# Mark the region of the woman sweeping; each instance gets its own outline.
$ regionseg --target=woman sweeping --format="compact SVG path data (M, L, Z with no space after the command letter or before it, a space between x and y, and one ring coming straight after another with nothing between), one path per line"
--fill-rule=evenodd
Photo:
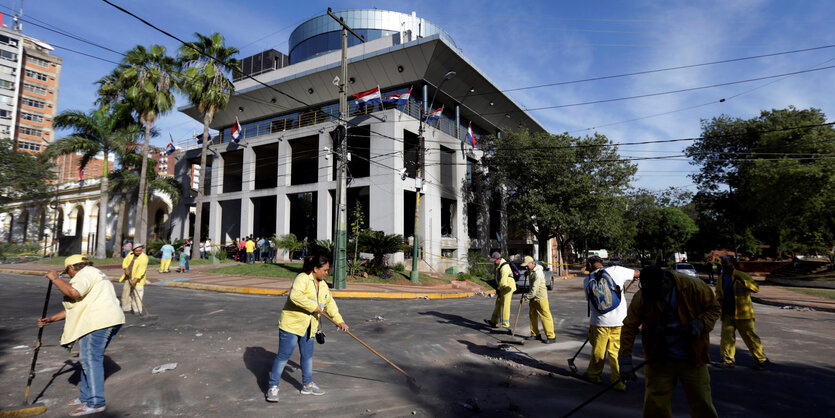
M283 308L279 323L279 346L269 379L269 386L266 396L267 402L279 402L279 382L283 371L296 346L299 345L303 387L299 393L307 395L323 395L324 393L313 381L312 377L314 342L319 326L319 315L324 312L336 322L338 330L348 331L348 327L341 316L324 279L328 274L330 264L325 256L312 256L304 258L303 271L294 280L289 296Z
M53 282L64 296L62 304L65 310L45 318L38 319L38 326L42 327L57 321L65 320L64 330L60 341L61 345L77 342L80 348L79 358L82 368L79 397L68 404L79 407L69 414L77 416L105 411L104 381L105 377L103 363L105 350L125 320L113 286L104 273L92 266L94 264L81 255L74 255L66 258L64 272L72 279L68 282L59 278L59 272L52 270L45 276Z

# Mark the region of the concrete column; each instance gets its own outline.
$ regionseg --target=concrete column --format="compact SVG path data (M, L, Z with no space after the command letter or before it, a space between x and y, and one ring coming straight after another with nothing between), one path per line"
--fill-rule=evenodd
M255 175L256 169L256 164L255 151L250 145L242 149L243 154L242 169L242 191L245 192L254 190Z
M215 244L221 243L222 219L222 209L220 203L215 199L211 199L209 202L209 215L208 236L213 242ZM199 241L196 237L195 241ZM200 208L196 209L200 211Z
M250 235L254 233L254 201L245 195L241 198L240 209L240 221L239 236L242 237ZM235 237L230 238L234 239Z
M424 184L423 196L421 198L421 218L420 233L424 252L430 253L423 258L433 269L441 259L436 257L442 254L440 242L442 237L441 230L441 194L442 186L438 184L441 178L440 153L440 146L437 142L441 132L433 128L429 128L424 143L426 149L424 170L426 182Z
M456 139L461 140L460 129L460 107L457 103L455 106L455 133Z
M211 165L212 169L211 178L211 190L210 195L215 198L220 195L223 191L224 158L220 152L215 153L217 154L212 154L213 159ZM211 150L206 152L211 154ZM205 173L200 173L200 175L205 175Z
M277 186L279 189L279 193L283 192L281 188L290 185L291 178L290 177L292 161L291 156L291 149L286 139L282 140L279 140L278 147L278 154L277 156L278 160L277 169Z
M407 237L414 231L404 231L404 186L409 185L415 185L412 179L402 180L398 171L403 168L403 129L406 125L402 123L378 123L373 126L370 139L371 159L379 164L370 164L370 175L373 185L369 187L369 202L367 227L376 230L380 230L388 234L400 234ZM392 254L391 263L403 263L405 255L401 252ZM412 209L407 216L414 217ZM392 141L391 136L397 139Z
M90 200L86 200L83 205L84 209L84 217L82 225L82 240L81 253L84 254L88 253L88 242L90 233L95 233L95 224L96 218L92 217L93 210L95 210L96 202ZM91 250L95 250L92 247Z

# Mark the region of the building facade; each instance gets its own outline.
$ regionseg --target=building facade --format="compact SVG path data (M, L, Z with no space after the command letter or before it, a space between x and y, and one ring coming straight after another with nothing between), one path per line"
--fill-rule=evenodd
M466 270L468 250L499 247L491 232L489 213L497 208L485 208L470 179L481 152L466 139L469 126L477 138L522 128L537 132L545 129L466 58L442 29L413 15L377 10L354 10L334 13L366 35L366 42L348 47L348 96L379 87L383 97L411 91L407 102L360 105L350 100L348 124L349 177L347 207L349 225L354 213L363 213L368 228L410 238L414 234L416 193L421 193L418 225L423 269L441 271L451 267ZM289 65L235 81L235 91L225 111L216 115L211 127L221 132L208 147L202 231L219 245L245 235L295 234L298 239L334 239L336 174L331 134L338 122L338 87L341 53L334 43L340 27L325 14L301 24L290 37ZM192 184L184 194L183 204L174 212L174 237L191 236L197 183L192 181L201 156L196 144L179 158L175 175L184 185ZM424 172L421 190L415 186L417 152L423 152ZM425 123L420 122L421 107L426 111L442 108L441 118ZM231 127L237 118L244 128L238 145L231 140ZM179 109L199 122L203 117L194 106ZM417 145L421 124L424 130L423 150ZM393 254L392 262L403 261L404 253Z

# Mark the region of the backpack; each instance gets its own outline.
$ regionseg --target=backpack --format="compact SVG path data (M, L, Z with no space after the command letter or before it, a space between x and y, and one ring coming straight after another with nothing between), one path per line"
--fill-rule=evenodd
M617 308L621 302L622 294L621 287L617 285L611 275L603 269L601 269L591 275L585 289L587 298L590 304L601 314L605 314Z

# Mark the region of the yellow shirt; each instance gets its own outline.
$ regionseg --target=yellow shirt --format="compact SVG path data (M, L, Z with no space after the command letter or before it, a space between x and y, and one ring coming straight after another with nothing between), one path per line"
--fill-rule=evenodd
M547 286L545 282L545 278L542 266L537 264L533 270L526 273L530 281L529 292L522 296L526 299L536 301L548 299L547 294Z
M70 343L91 332L125 323L125 318L118 301L112 284L104 273L92 266L87 266L80 270L70 281L70 285L82 296L78 299L65 297L62 303L66 313L64 329L60 342L62 345Z
M338 324L344 322L341 316L325 281L318 281L319 290L317 299L316 286L317 282L312 274L300 273L294 280L289 296L283 308L279 323L280 329L302 337L310 329L310 338L318 330L319 314L314 312L318 304L323 307L324 312Z
M247 252L254 252L255 246L255 242L248 240L245 245L246 251Z
M146 282L146 271L148 263L148 256L143 252L136 258L136 262L134 262L131 272L131 278L135 279L139 278L136 284L137 287L144 286ZM128 268L134 258L134 253L130 253L124 258L122 265L122 269ZM126 277L123 273L119 281L121 282L125 281Z
M516 282L514 278L512 269L509 262L502 258L499 265L502 267L494 269L497 275L496 278L499 290L501 291L509 288L510 292L516 292Z

